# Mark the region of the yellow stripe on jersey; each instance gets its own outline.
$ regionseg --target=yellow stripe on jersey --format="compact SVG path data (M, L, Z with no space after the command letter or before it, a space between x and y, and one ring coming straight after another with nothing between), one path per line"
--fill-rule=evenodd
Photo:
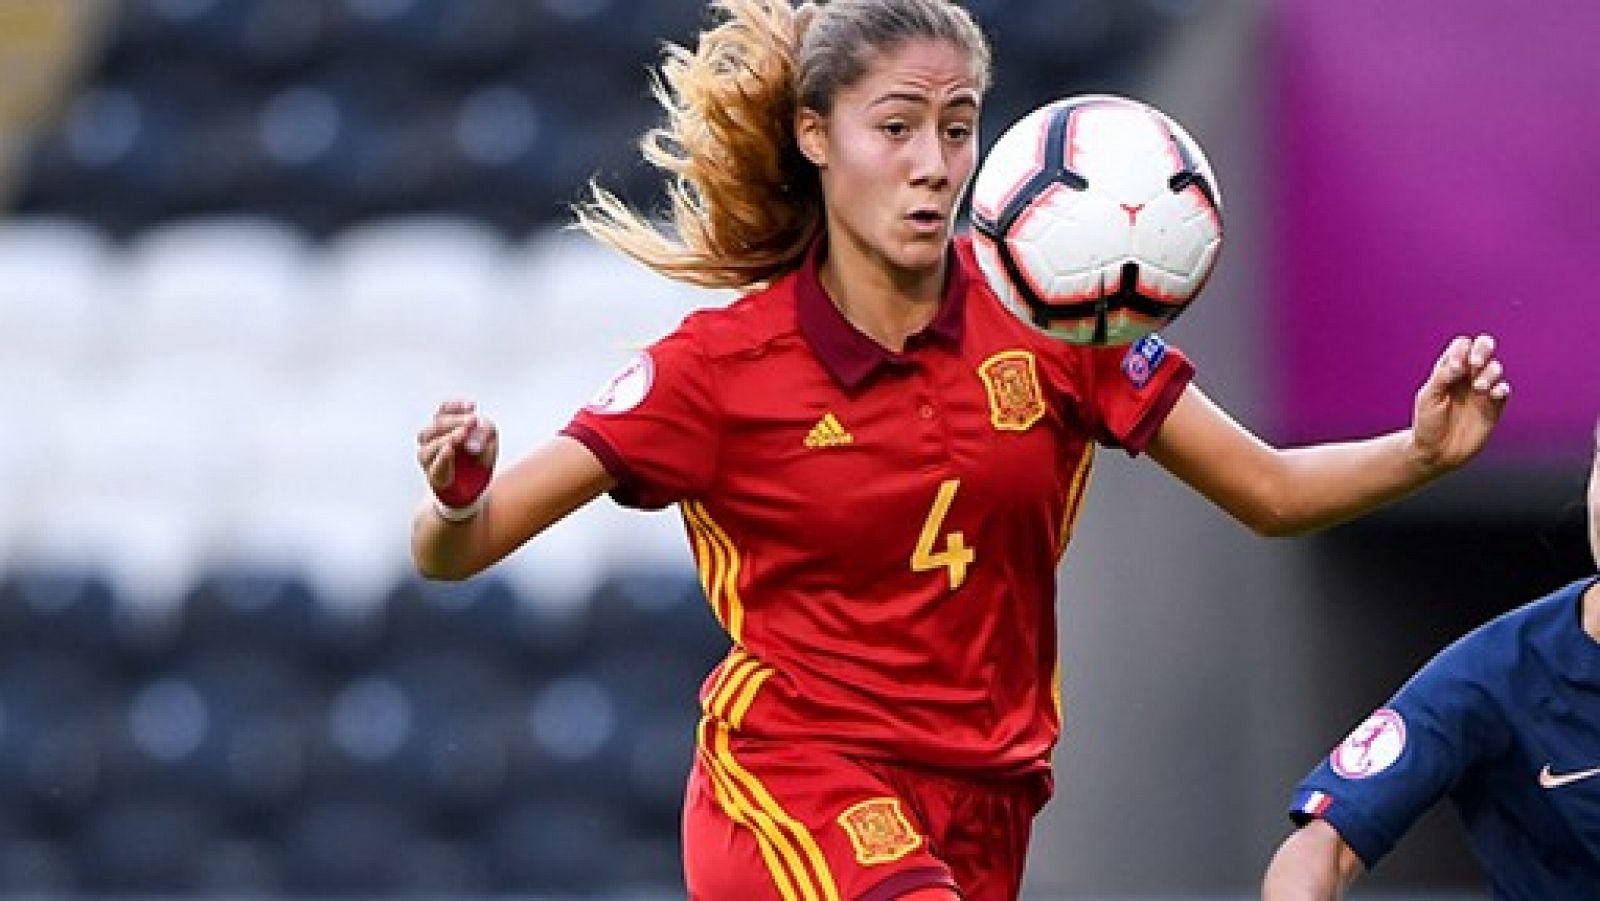
M1096 448L1094 444L1086 444L1082 455L1069 486L1063 513L1057 556L1058 565L1064 555L1073 533L1081 509ZM1064 716L1061 677L1059 647L1052 675L1050 690L1058 727L1062 727Z
M1063 728L1064 717L1062 687L1061 665L1059 649L1052 672L1050 690L1054 711L1056 716L1058 732Z
M722 663L712 684L704 693L703 700L703 706L708 714L730 678L735 667L748 657L748 653L742 648L736 645L731 648L729 653Z
M729 701L752 674L761 668L761 664L741 649L737 652L741 655L737 660L730 656L729 672L712 694L708 695L705 712L720 721L726 722Z
M704 521L714 539L724 547L729 560L725 578L725 590L728 608L728 632L735 642L742 642L743 636L744 606L739 592L738 583L741 567L741 559L737 546L723 528L710 515L702 505L701 511Z
M721 573L724 567L720 548L714 548L704 528L700 525L697 502L685 502L680 507L693 547L693 551L702 587L714 617L723 628L727 630L726 616L721 603Z
M795 876L800 898L810 901L840 901L839 890L818 844L809 831L784 810L757 777L738 763L731 750L730 729L726 724L707 718L701 721L700 738L701 752L709 770L722 779L730 797L773 844L789 867L789 873Z
M718 626L729 627L723 622L722 609L722 598L718 592L722 591L722 584L715 576L715 572L720 569L710 547L710 542L694 517L694 503L686 503L678 507L678 512L683 515L683 525L690 534L691 549L694 553L694 568L699 571L701 587L706 593L706 602L710 607L710 615L715 616Z
M744 717L753 703L762 685L775 672L771 666L761 665L758 670L752 673L747 679L735 702L724 718L733 729L741 729Z
M738 730L762 685L776 671L738 646L730 653L717 680L707 695L703 706L706 714Z
M702 536L714 553L700 557L702 580L715 611L719 609L719 599L724 614L717 617L735 643L741 642L744 611L738 588L738 580L741 564L739 552L731 538L713 519L703 504L697 501L685 501L682 506L686 520L696 537L697 557L700 552L700 540ZM716 564L708 570L707 556L714 558Z
M1081 458L1069 486L1064 508L1057 554L1058 563L1065 552L1072 536L1085 493L1095 451L1094 444L1086 444Z

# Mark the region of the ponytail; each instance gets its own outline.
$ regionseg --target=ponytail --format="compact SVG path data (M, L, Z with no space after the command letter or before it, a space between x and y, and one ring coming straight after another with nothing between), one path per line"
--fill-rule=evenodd
M666 123L646 133L640 144L645 160L667 174L668 219L665 230L641 216L614 194L591 182L589 198L575 207L578 228L665 276L702 287L741 288L762 284L798 265L823 222L823 200L816 170L801 154L794 136L798 40L814 8L793 9L786 0L712 0L725 20L701 34L694 51L671 44L651 90L666 112Z

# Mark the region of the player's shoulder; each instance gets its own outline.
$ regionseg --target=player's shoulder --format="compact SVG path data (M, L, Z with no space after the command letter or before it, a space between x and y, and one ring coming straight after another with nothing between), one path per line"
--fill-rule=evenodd
M1579 627L1576 606L1587 583L1579 581L1500 614L1465 634L1438 653L1415 677L1413 688L1439 687L1469 683L1482 686L1492 694L1518 680L1513 678L1536 662L1560 670L1562 650L1572 639Z
M771 284L738 296L722 306L704 308L690 313L666 340L691 342L707 359L713 361L742 356L764 349L775 342L797 335L798 330L791 276L783 276Z
M1520 667L1524 669L1536 663L1553 675L1565 673L1575 667L1585 667L1592 654L1593 642L1583 628L1583 597L1596 581L1593 577L1569 583L1535 600L1502 614L1480 628L1479 650L1505 668Z
M1475 650L1482 653L1500 655L1513 655L1530 646L1548 645L1562 636L1574 633L1580 628L1582 594L1595 580L1586 579L1567 584L1541 597L1500 614L1476 629L1463 640L1471 639Z

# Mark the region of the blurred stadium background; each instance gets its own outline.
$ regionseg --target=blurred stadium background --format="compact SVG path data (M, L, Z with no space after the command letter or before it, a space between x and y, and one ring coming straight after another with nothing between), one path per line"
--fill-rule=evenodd
M676 819L697 681L722 651L672 515L635 516L598 502L490 574L458 586L422 584L409 573L405 533L419 491L411 437L442 395L468 394L497 416L510 455L553 432L629 352L716 296L676 288L563 231L565 208L591 174L647 203L655 180L635 162L634 139L654 119L643 76L662 39L688 40L702 19L700 0L0 0L0 405L10 422L0 439L0 895L45 897L155 895L680 897ZM1250 425L1278 440L1340 437L1404 424L1414 386L1449 333L1489 326L1503 336L1519 394L1503 438L1480 464L1391 511L1311 540L1266 543L1245 534L1170 479L1106 453L1063 582L1067 725L1057 800L1040 820L1027 897L1246 898L1283 829L1286 793L1307 767L1436 648L1484 618L1588 571L1578 505L1591 422L1600 409L1600 313L1578 289L1598 231L1579 199L1594 197L1599 66L1580 42L1600 16L1580 0L1504 12L1487 0L1402 11L1373 0L972 0L999 52L986 136L1045 98L1084 91L1128 92L1172 112L1207 147L1226 194L1230 246L1206 297L1169 335L1199 359L1202 385ZM1364 887L1372 897L1474 896L1482 891L1452 822L1435 815Z

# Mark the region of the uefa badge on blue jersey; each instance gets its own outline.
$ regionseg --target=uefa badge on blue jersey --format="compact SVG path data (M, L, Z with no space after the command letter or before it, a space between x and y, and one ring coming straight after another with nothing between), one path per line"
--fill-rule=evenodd
M1158 334L1151 333L1142 337L1129 348L1121 364L1123 372L1135 388L1143 388L1149 381L1164 361L1167 354L1167 345Z
M1406 746L1406 723L1399 713L1389 708L1380 708L1352 731L1330 755L1329 762L1332 770L1342 778L1356 780L1368 778L1386 770L1400 758Z

